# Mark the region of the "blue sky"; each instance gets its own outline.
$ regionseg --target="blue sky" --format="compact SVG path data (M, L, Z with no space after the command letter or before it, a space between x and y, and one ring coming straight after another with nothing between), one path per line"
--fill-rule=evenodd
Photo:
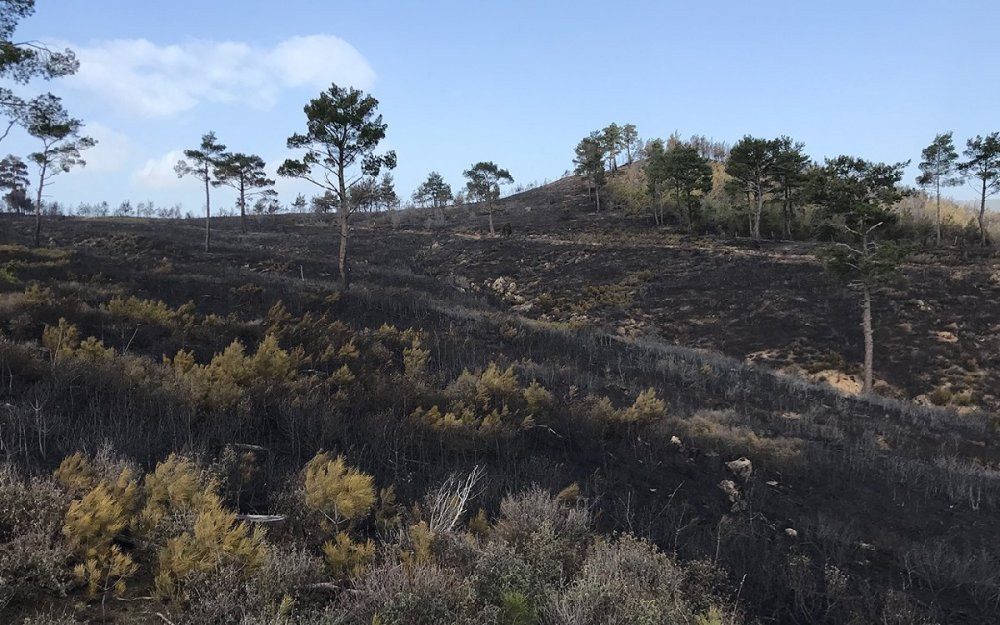
M84 64L76 77L30 84L28 93L52 89L101 143L89 155L88 168L57 178L49 196L63 203L149 200L198 212L203 207L195 179L176 180L172 168L179 151L196 145L204 131L212 130L233 150L260 154L274 168L286 157L285 138L304 127L303 104L331 83L354 84L378 96L389 129L386 144L398 153L397 191L406 198L430 170L437 170L457 189L464 169L477 160L495 160L522 183L556 178L572 167L573 148L580 137L613 121L635 123L643 137L701 134L732 143L745 133L770 137L785 133L803 142L814 159L845 153L883 161L915 160L937 132L953 130L959 144L972 135L1000 130L1000 82L996 33L1000 4L991 0L942 2L889 0L815 2L808 0L718 0L714 2L423 2L335 1L156 2L38 0L35 15L22 23L15 36L70 45ZM5 139L0 151L24 154L34 148L25 136ZM299 190L312 194L307 183L282 181L278 188L287 203ZM232 193L219 189L217 202L232 206ZM963 200L976 196L968 187L952 191Z

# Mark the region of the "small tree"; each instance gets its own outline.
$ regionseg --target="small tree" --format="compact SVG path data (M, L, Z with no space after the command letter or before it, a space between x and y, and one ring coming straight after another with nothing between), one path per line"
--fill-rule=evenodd
M81 156L81 151L93 147L97 142L89 137L78 135L83 124L80 120L70 117L59 98L48 93L32 101L27 114L27 133L42 142L42 150L29 155L28 159L35 164L38 170L38 180L36 192L34 244L37 248L40 244L40 235L42 200L44 190L58 174L65 173L78 166L85 166L86 162Z
M958 164L959 171L967 176L979 179L981 188L980 193L980 208L977 218L979 227L982 247L987 245L987 235L985 225L986 199L1000 190L1000 132L994 132L984 137L980 135L967 140L967 147L964 151L967 160Z
M586 179L595 191L596 209L599 213L601 207L600 191L605 182L605 168L604 163L606 148L600 133L595 132L581 140L575 149L575 173Z
M299 193L291 204L293 211L298 213L305 212L306 207L308 206L308 202L303 193Z
M468 180L466 187L468 196L480 202L485 202L488 210L490 235L495 237L495 232L493 218L494 204L500 197L500 184L513 184L514 180L508 171L499 167L494 162L478 162L469 169L462 173Z
M235 189L239 193L238 202L240 209L242 232L246 232L246 216L247 198L259 195L274 185L274 180L267 178L265 169L265 163L260 156L238 153L226 153L215 164L213 171L215 178L212 183L215 186L227 185Z
M395 190L393 177L388 171L382 174L377 187L377 202L376 207L380 210L389 210L399 205L399 199Z
M636 126L630 123L624 125L621 132L622 144L626 152L628 165L632 165L635 153L641 144L638 134Z
M277 213L281 210L281 205L278 197L278 193L272 188L267 188L257 193L253 206L253 212L262 215L264 214L273 215Z
M307 120L306 134L293 134L287 141L288 148L306 151L301 159L287 159L278 169L279 175L304 179L336 197L340 227L339 269L342 287L346 289L349 284L347 260L347 248L349 236L349 217L354 208L350 203L349 189L363 181L377 176L382 168L391 169L396 166L396 155L392 150L378 156L374 151L385 136L387 126L377 112L378 100L354 88L344 89L333 83L330 88L308 103L304 108ZM357 164L360 170L352 175L349 170Z
M799 193L806 183L806 176L810 163L810 159L804 152L804 143L793 141L790 137L782 136L774 141L774 166L773 170L776 193L780 195L782 203L783 229L786 237L791 238L791 225L795 212L795 202Z
M210 186L218 183L213 177L216 168L225 154L226 146L218 142L215 133L210 131L203 136L199 149L184 150L185 160L179 160L174 169L178 177L189 175L195 177L204 183L206 204L205 233L205 252L210 251L211 231Z
M0 161L0 189L8 190L4 197L9 210L20 212L25 204L26 192L29 184L27 164L17 156L9 155Z
M892 208L904 195L898 186L908 162L892 164L873 163L857 158L842 156L826 162L813 178L812 197L821 207L827 217L841 228L846 236L823 254L827 268L848 283L859 287L862 295L862 326L864 338L864 392L871 392L873 384L874 338L872 320L872 289L887 278L896 274L905 254L898 246L879 242L878 235L882 228L895 221L896 216Z
M416 204L430 205L436 208L440 208L446 205L452 199L452 191L450 186L444 181L442 176L437 172L431 172L425 182L422 183L413 194L412 198Z
M923 187L933 189L936 197L936 245L941 246L941 187L951 187L961 184L961 177L957 175L958 167L958 154L954 146L951 132L936 135L934 141L922 151L922 161L918 164L921 172L917 179L917 183Z
M655 225L660 226L664 225L664 201L666 197L665 145L662 139L653 139L646 144L645 149L647 159L645 167L646 179L651 200L651 206Z
M675 143L664 151L662 142L652 142L648 148L646 174L651 194L654 200L654 218L658 226L663 224L662 202L665 196L672 194L678 211L686 220L690 228L694 226L694 209L699 201L698 197L710 191L712 187L712 170L709 161L700 155L698 149L692 145L684 143Z
M750 219L749 228L751 239L760 240L760 223L765 199L776 187L775 176L776 142L746 135L731 149L726 164L726 173L741 184L750 201L749 211Z
M603 136L605 147L605 151L608 157L609 163L609 171L613 173L617 171L617 156L620 152L622 145L622 129L616 123L612 123L603 129Z

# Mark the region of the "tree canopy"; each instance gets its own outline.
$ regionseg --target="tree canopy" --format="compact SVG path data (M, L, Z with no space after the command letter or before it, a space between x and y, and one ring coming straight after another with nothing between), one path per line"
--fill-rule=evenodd
M0 77L18 84L26 84L33 78L39 77L48 79L75 73L80 66L72 50L54 51L35 41L15 41L14 34L20 21L34 14L34 0L0 0ZM29 121L29 104L36 107L45 105L42 101L26 102L9 88L0 86L0 116L7 118L7 126L0 135L0 141L5 139L14 125L26 125Z

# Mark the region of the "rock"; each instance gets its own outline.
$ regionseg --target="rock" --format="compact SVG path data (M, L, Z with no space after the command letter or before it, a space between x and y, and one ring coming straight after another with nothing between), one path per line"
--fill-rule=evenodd
M735 483L731 480L723 480L717 485L724 493L732 503L736 503L740 498L740 493Z
M793 528L788 527L784 531L785 535L791 538L796 539L798 536L798 531Z
M675 435L673 435L670 439L670 443L673 445L678 447L682 446L682 442L680 438Z
M938 341L945 343L957 343L958 339L957 335L951 331L944 330L942 331L938 331L933 333Z
M772 480L768 481L767 480L766 484L773 487L777 487L779 484L779 482Z
M744 457L726 463L725 466L734 476L744 483L748 481L753 471L752 462L748 459Z
M471 281L464 275L454 274L452 278L452 282L456 287L465 290L471 289L472 285Z

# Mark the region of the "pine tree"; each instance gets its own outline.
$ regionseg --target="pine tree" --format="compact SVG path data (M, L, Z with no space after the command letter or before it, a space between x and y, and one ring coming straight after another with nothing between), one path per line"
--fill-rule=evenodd
M987 243L987 234L985 224L986 201L988 197L1000 191L1000 132L994 132L984 137L980 135L967 140L967 147L964 151L967 160L961 162L958 166L961 173L969 177L978 178L981 186L980 203L980 209L977 217L980 233L981 245L985 247Z
M935 194L936 202L936 245L941 246L941 188L960 185L962 180L957 174L959 157L952 140L952 132L935 135L934 141L922 151L922 160L919 164L920 174L917 178L917 183L926 188L932 188Z
M382 169L393 169L396 164L396 152L390 151L380 155L374 151L385 136L387 126L377 112L378 100L358 89L346 89L333 84L330 88L308 103L304 109L307 119L306 134L293 134L286 143L289 149L304 150L305 154L299 159L287 159L278 169L278 175L305 179L335 197L340 228L339 268L342 288L346 289L349 284L347 247L349 236L349 217L356 207L351 204L350 188L379 175ZM356 165L360 170L352 175L351 170Z
M841 156L826 162L812 179L811 198L820 205L824 215L839 227L845 235L844 239L826 250L823 256L828 269L849 284L858 285L862 296L862 324L864 343L864 371L863 392L870 392L873 387L874 338L872 319L872 292L875 287L897 273L904 256L904 250L894 244L879 241L879 233L897 218L892 207L904 196L898 185L908 162L892 164L873 163L857 158Z
M189 175L195 177L204 183L206 208L205 229L205 252L210 251L211 233L210 187L216 183L215 174L215 169L222 159L225 152L226 146L218 142L214 132L209 132L203 135L199 149L184 150L185 160L178 161L174 169L178 177Z

